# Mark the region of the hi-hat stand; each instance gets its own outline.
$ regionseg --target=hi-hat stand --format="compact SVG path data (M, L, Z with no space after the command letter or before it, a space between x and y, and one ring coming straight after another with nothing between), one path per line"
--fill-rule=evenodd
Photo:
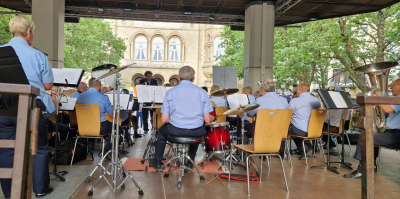
M87 196L92 196L95 188L102 178L104 179L114 194L116 190L120 188L125 189L125 181L130 178L135 185L138 189L138 195L144 195L143 190L139 187L137 183L128 171L118 156L119 144L119 128L116 126L119 124L120 116L119 118L120 108L120 91L119 93L120 83L119 81L120 77L118 73L128 67L126 66L101 76L95 80L98 80L113 74L116 74L115 90L113 92L114 105L113 108L113 118L111 140L112 138L112 149L105 154L103 156L101 160L86 180L86 183L90 182L90 177L99 166L102 170L102 173L89 191ZM104 167L102 163L107 155L111 153L112 157L107 167ZM107 176L111 176L111 182L105 177ZM120 180L120 184L116 184L118 179Z

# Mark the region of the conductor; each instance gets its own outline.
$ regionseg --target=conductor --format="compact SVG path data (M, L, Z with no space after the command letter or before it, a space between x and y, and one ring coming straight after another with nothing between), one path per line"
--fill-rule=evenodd
M161 163L167 139L167 136L204 136L206 133L204 122L208 123L214 120L214 117L210 115L213 110L206 91L199 87L193 84L195 72L193 68L189 66L185 66L181 68L180 67L178 80L181 81L179 85L167 91L161 111L162 115L161 119L164 124L160 129L157 135L157 140L155 148L155 154L154 159L150 161L150 166L155 167L158 172L162 171L161 168ZM189 149L189 157L193 160L196 154L198 145L191 145Z

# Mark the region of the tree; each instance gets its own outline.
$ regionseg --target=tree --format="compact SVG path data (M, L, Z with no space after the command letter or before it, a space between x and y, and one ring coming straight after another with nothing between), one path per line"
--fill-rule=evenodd
M65 53L64 64L65 68L80 68L87 71L100 65L107 64L112 64L119 65L120 60L123 59L124 53L126 49L126 46L123 39L118 37L114 34L113 34L109 23L100 19L82 18L78 24L65 24L65 44L64 49Z
M16 15L11 14L1 14L0 17L0 45L7 44L12 37L12 36L9 29L9 20ZM11 12L13 11L5 8L0 7L0 12Z
M229 26L225 26L223 27L223 31L221 34L222 39L223 37L223 42L220 44L225 48L225 52L224 56L221 56L216 59L220 60L219 65L222 66L234 66L238 67L237 73L237 77L240 79L244 78L243 77L244 53L244 32L242 31L232 31Z

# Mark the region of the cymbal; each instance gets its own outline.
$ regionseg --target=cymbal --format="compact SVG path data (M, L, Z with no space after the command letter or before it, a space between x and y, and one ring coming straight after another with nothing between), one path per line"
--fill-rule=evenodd
M240 90L236 88L223 88L225 89L218 90L212 93L211 96L227 96L238 92Z
M95 79L98 80L99 80L109 76L117 73L127 68L136 64L137 63L133 63L116 69L112 69L107 73L106 73Z
M244 113L255 109L259 107L261 105L257 104L245 104L247 105L242 105L238 107L228 110L223 113L223 115L236 115Z
M216 107L214 102L212 101L210 101L210 102L212 106L212 108L215 108Z

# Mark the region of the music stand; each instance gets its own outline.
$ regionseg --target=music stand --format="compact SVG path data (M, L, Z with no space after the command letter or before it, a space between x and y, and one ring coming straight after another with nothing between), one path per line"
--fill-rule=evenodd
M327 110L336 109L350 109L354 106L353 105L345 92L339 91L341 92L339 92L317 89L317 92L322 100ZM337 171L337 167L331 166L330 163L330 146L329 142L330 136L330 119L328 115L328 129L327 136L328 134L327 149L327 160L326 165L314 166L310 168L324 168L337 174L341 174ZM351 168L349 164L351 163L348 163L344 162L344 154L343 150L342 151L342 161L337 163L339 163ZM343 127L345 125L342 125L342 129ZM342 141L343 139L344 137L342 137ZM341 124L344 124L344 120L343 123ZM338 162L333 162L336 163ZM343 132L342 135L343 136Z

